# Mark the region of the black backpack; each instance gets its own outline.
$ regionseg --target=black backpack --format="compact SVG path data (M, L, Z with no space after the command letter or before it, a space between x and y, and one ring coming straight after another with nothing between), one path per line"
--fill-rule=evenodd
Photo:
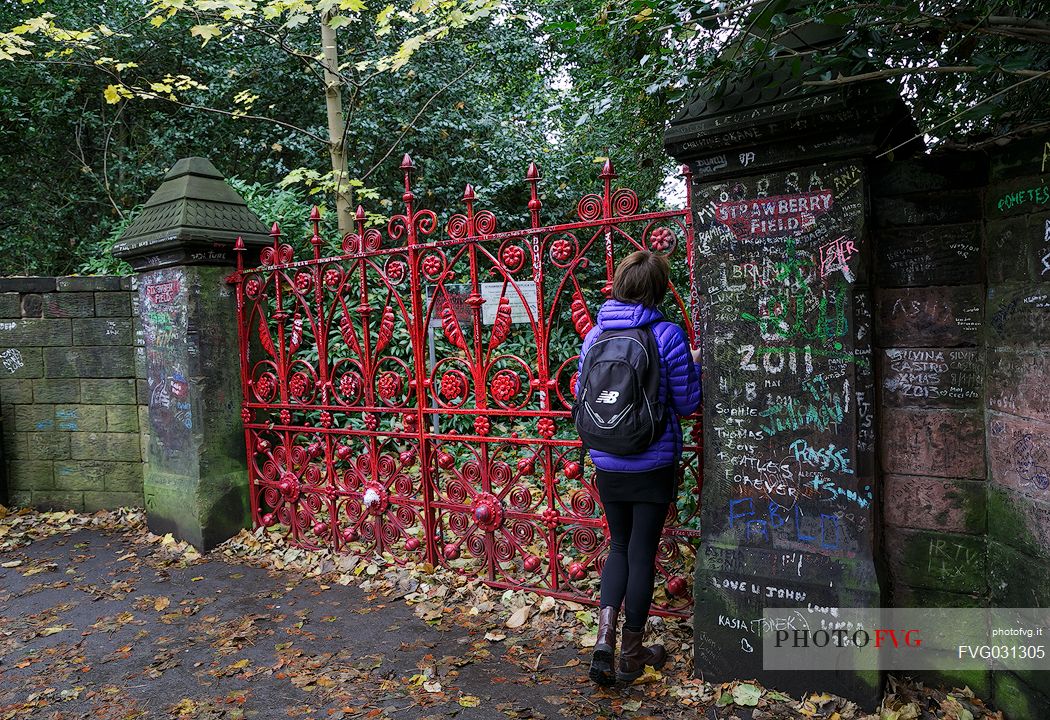
M603 331L587 352L580 374L578 398L572 410L575 426L586 447L617 455L633 455L648 449L664 432L667 422L666 409L658 401L660 377L660 359L655 336L650 326Z

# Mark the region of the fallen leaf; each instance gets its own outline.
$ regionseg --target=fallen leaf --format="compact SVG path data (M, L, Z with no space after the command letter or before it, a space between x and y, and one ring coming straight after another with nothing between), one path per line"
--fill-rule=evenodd
M197 710L197 706L195 702L189 698L185 698L171 708L171 714L183 717L195 715ZM171 537L170 535L165 537Z
M733 702L738 705L752 707L757 705L761 695L761 691L754 685L747 683L740 683L733 688L732 693Z
M532 606L525 605L514 612L506 622L506 627L513 629L522 627L528 619Z
M159 612L167 608L170 604L170 599L165 596L160 596L162 597L157 597L153 604L154 610Z
M52 563L48 565L32 567L22 574L26 577L31 576L51 570L57 569Z
M458 702L461 706L469 708L478 707L481 701L477 696L466 695L459 698Z
M579 658L572 658L565 663L561 665L554 666L550 669L562 669L574 667L580 665L581 661Z
M646 665L642 675L633 681L632 685L640 685L644 684L657 683L663 680L663 675L657 670L650 666Z

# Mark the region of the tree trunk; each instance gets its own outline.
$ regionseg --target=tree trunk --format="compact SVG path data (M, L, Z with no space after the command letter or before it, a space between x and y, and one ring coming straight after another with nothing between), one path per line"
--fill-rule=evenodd
M341 81L338 75L338 51L336 30L328 25L329 16L326 14L321 17L321 39L323 55L326 107L331 162L336 192L336 204L338 225L341 236L354 230L351 202L347 163L343 141L345 128L341 95Z

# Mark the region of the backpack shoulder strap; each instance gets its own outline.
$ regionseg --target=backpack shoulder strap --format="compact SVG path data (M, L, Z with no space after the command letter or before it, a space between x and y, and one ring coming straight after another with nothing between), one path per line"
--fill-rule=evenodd
M657 323L653 323L645 326L647 348L650 358L646 379L646 389L653 402L656 402L659 392L662 370L662 360L659 350L659 344L656 337L654 325Z

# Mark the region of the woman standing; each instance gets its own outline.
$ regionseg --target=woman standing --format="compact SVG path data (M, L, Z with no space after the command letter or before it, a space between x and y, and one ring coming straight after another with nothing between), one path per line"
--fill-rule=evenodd
M658 308L668 289L669 267L665 256L642 250L628 256L616 267L611 298L600 309L596 326L586 335L581 351L577 387L577 424L596 469L596 483L609 529L610 549L601 576L599 629L588 676L601 685L632 681L642 674L646 665L660 669L668 658L663 646L643 646L644 631L652 601L656 556L663 525L677 493L677 471L682 452L682 434L679 418L695 412L701 400L699 350L691 350L684 329L666 320ZM617 619L622 604L625 614L618 667L614 669Z

